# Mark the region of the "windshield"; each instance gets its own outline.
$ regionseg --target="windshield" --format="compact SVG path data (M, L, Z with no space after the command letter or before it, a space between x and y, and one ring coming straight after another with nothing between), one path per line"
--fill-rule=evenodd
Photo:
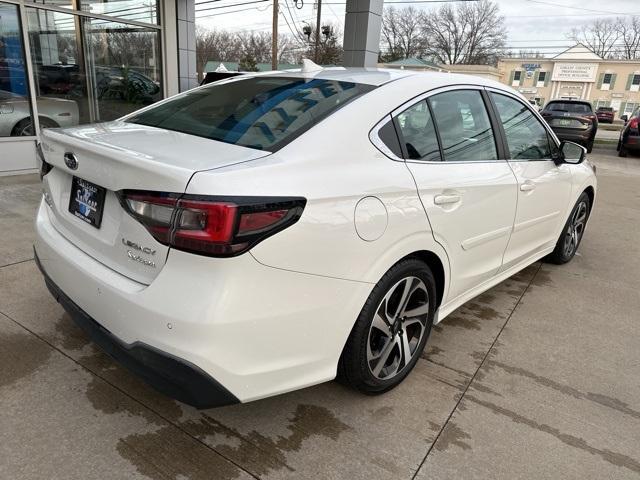
M128 122L162 128L262 150L274 151L282 147L351 100L374 89L374 86L341 81L266 76L262 77L251 77L208 85L128 118Z
M598 110L600 112L613 112L613 108L611 107L599 107Z
M556 102L553 102L548 105L547 109L553 111L560 111L574 113L592 113L591 105L584 103Z

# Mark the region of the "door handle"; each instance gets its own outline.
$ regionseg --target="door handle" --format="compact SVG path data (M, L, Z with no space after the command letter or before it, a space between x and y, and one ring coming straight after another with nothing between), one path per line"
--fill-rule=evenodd
M437 205L443 205L456 203L460 201L461 200L461 196L456 194L442 194L440 195L436 195L434 198L434 203Z
M536 186L533 182L527 181L523 183L522 183L519 188L521 192L533 191L536 187Z

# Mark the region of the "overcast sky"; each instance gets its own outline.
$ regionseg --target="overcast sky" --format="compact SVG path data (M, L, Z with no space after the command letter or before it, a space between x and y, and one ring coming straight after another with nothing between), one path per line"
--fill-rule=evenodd
M640 15L640 2L628 0L562 0L558 2L551 0L496 0L501 12L506 18L507 46L511 48L535 49L549 54L561 52L572 43L565 38L571 29L599 18L612 18L633 14ZM271 1L239 0L221 0L196 6L197 24L212 28L218 28L236 31L248 31L252 30L267 31L271 30L272 14ZM280 32L287 33L297 28L301 30L304 21L315 23L314 0L304 0L304 6L300 9L295 8L293 0L280 0L281 14L279 21ZM322 23L338 23L342 28L344 20L344 0L322 0ZM413 4L419 9L431 9L439 7L440 3L426 4ZM387 0L386 5L398 0ZM225 7L228 5L242 5L235 7ZM407 5L403 3L395 6L400 7ZM207 0L196 0L197 4ZM211 10L202 10L207 8L216 8Z

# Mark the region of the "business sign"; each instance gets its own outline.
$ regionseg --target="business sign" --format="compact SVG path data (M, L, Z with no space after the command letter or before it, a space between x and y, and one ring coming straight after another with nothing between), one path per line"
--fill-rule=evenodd
M555 63L552 75L552 81L586 82L595 82L597 69L598 69L598 64L575 63Z

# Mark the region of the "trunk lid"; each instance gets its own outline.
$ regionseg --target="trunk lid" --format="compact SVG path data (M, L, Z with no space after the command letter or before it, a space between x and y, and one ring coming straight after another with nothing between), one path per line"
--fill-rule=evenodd
M46 161L54 167L44 178L44 187L52 211L51 220L55 228L80 250L117 272L143 284L150 284L164 266L169 248L155 240L145 227L127 213L120 204L116 191L127 189L182 193L194 173L252 160L266 156L269 152L228 144L177 132L123 122L112 122L60 130L44 130L42 136L43 151ZM101 223L97 228L70 211L73 176L105 189ZM71 170L65 162L65 154L73 154L77 160L77 169Z

